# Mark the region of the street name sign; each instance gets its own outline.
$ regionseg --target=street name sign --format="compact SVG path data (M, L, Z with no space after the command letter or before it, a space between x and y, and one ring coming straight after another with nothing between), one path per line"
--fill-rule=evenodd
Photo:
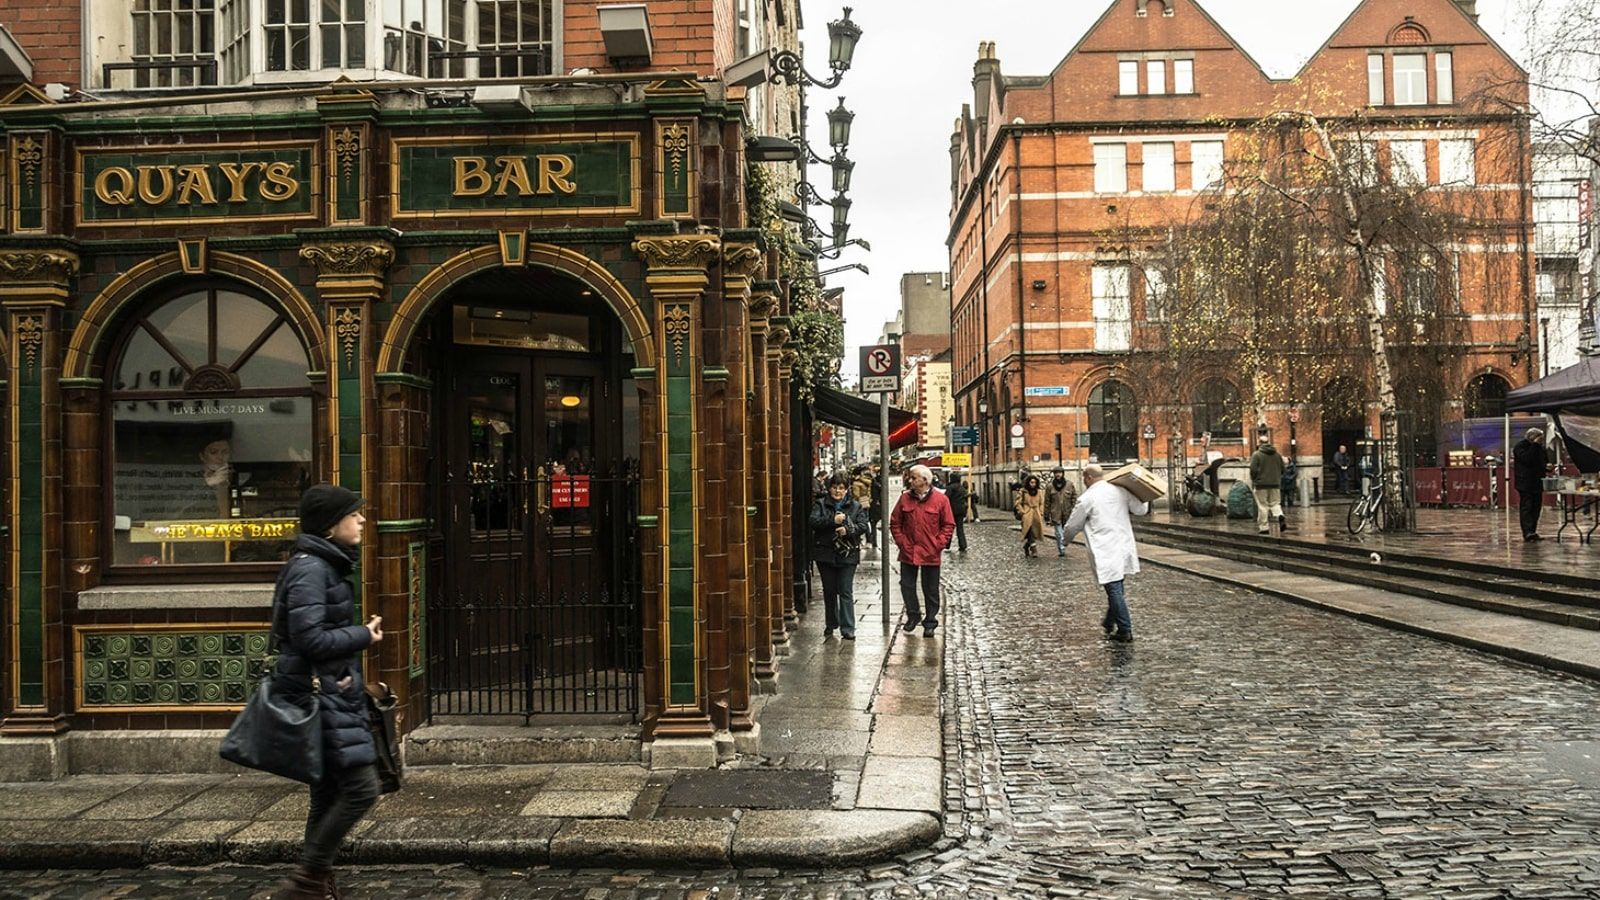
M953 446L976 446L979 441L979 426L953 426L950 430L950 441Z
M1025 396L1030 397L1064 397L1069 396L1069 387L1065 386L1031 386L1025 389Z

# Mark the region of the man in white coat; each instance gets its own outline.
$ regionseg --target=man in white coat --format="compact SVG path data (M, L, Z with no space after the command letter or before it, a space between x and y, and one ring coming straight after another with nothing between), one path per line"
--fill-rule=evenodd
M1092 464L1085 467L1083 474L1086 489L1075 506L1066 526L1065 540L1069 543L1080 533L1084 533L1092 572L1108 596L1108 609L1102 623L1108 639L1129 643L1133 641L1133 632L1125 595L1124 577L1141 571L1130 516L1147 514L1150 506L1126 490L1103 480L1105 471L1098 465Z

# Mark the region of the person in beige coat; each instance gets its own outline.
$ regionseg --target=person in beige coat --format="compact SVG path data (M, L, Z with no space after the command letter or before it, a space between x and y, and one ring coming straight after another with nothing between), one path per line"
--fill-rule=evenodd
M1022 526L1023 547L1025 556L1037 556L1036 544L1042 539L1044 531L1045 498L1038 476L1028 475L1018 491L1015 510Z

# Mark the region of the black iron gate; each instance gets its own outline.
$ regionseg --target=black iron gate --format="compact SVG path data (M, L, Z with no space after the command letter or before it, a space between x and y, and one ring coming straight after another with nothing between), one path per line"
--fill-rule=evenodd
M641 574L638 529L639 479L636 469L583 475L556 465L531 472L469 471L448 474L439 489L442 534L431 557L436 563L427 604L431 715L520 716L526 720L545 714L625 714L636 719L640 709L641 637L639 611Z

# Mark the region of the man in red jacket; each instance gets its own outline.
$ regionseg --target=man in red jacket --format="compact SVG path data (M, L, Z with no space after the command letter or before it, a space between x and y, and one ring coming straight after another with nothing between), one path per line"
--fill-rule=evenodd
M901 591L906 615L903 627L906 632L914 632L920 619L925 637L934 637L940 605L940 568L943 550L949 545L955 526L952 509L945 495L932 487L932 473L926 466L916 465L909 469L906 476L907 490L903 493L890 516L890 531L899 550ZM919 577L926 605L926 618L921 615L917 594Z

